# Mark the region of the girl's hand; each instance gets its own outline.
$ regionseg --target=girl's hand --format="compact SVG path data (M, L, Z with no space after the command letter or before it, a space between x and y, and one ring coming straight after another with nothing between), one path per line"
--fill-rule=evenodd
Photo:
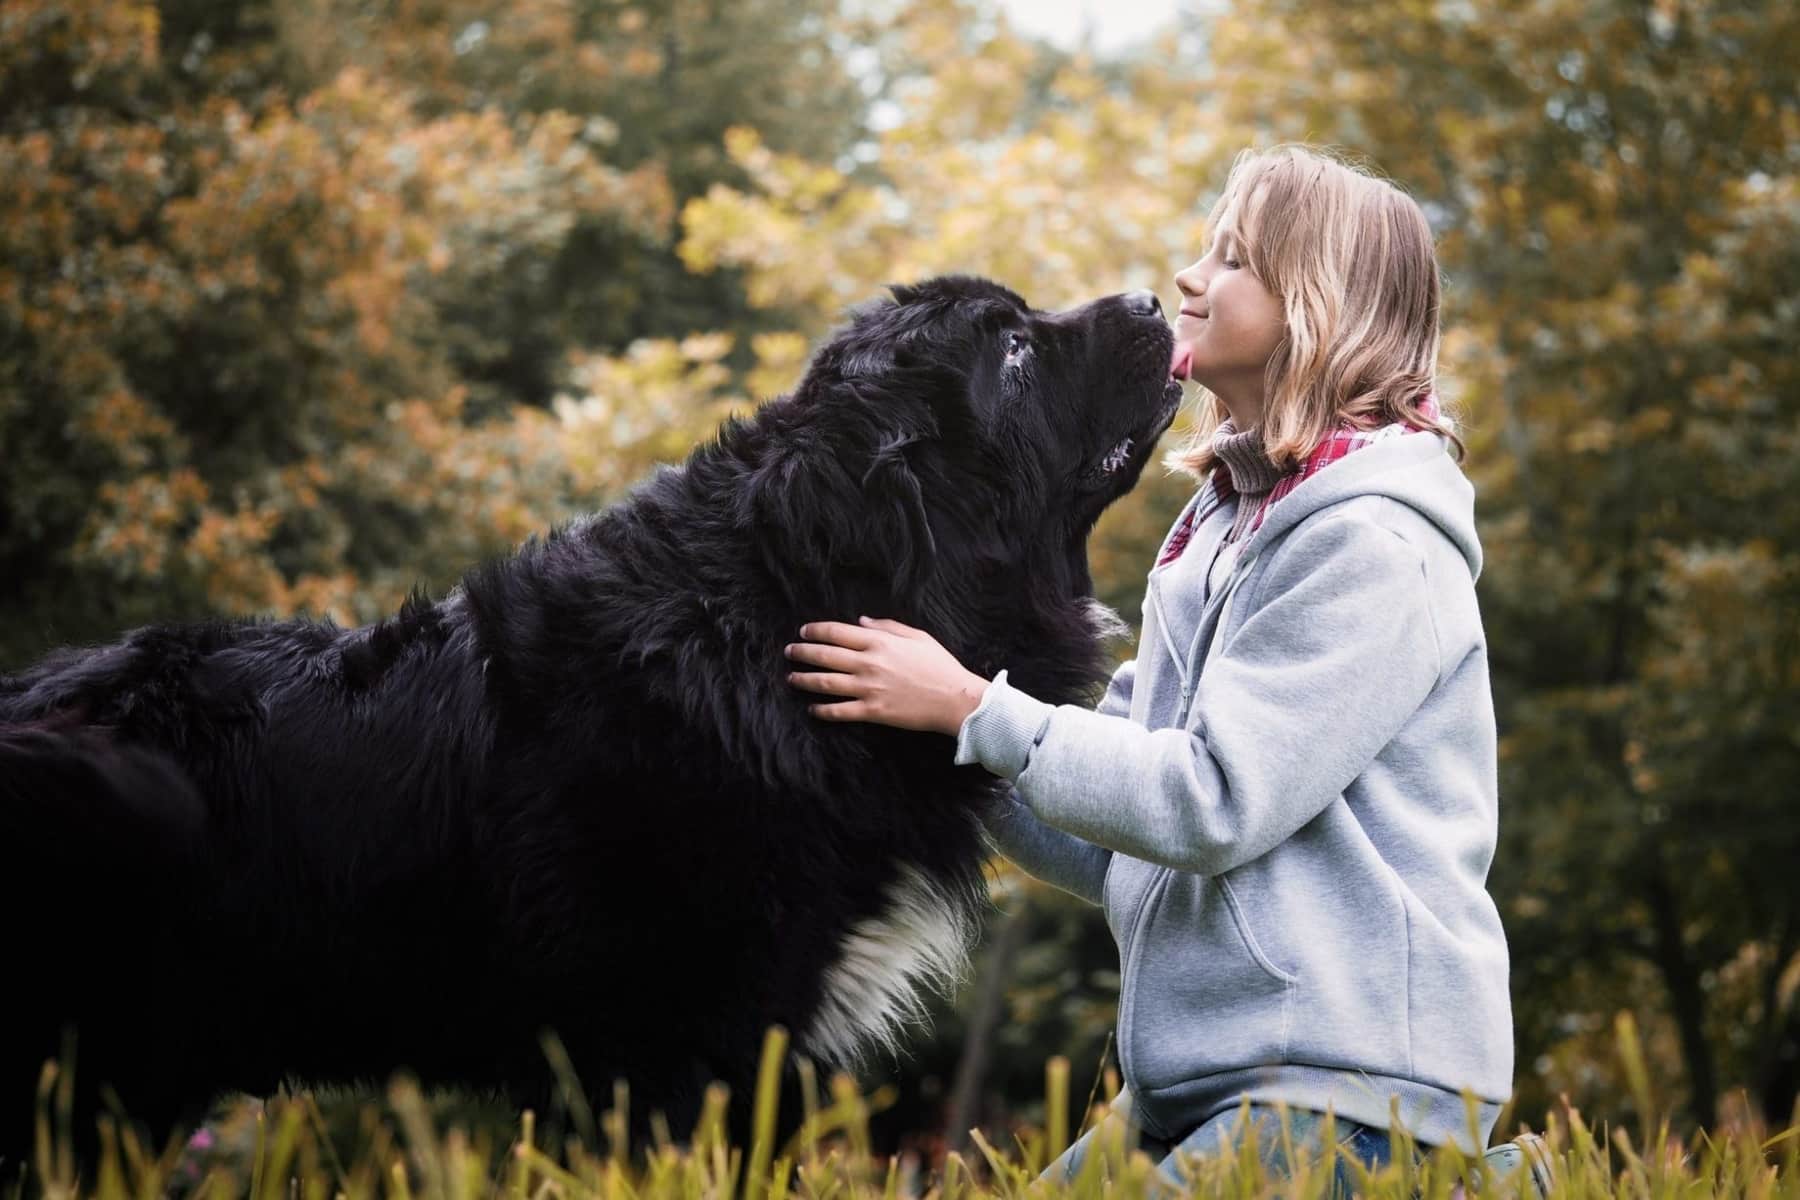
M786 645L784 654L795 662L827 669L823 671L789 673L788 680L796 686L823 695L848 698L834 703L809 705L812 714L826 720L872 722L904 729L940 732L955 738L968 715L977 707L989 681L967 670L928 633L895 621L862 617L856 626L832 621L803 625L799 634L808 641Z

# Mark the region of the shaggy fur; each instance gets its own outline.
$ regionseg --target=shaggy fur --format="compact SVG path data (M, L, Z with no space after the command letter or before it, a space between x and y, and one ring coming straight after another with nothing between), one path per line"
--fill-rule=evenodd
M403 1067L429 1082L492 1088L541 1107L552 1087L541 1035L554 1030L591 1095L628 1077L636 1115L660 1108L677 1131L689 1128L710 1079L747 1098L764 1029L779 1022L825 1067L848 1065L918 1016L918 991L959 969L980 908L980 812L996 782L977 768L958 768L943 737L814 720L786 681L782 648L804 620L885 614L929 629L966 664L1051 701L1088 701L1102 670L1083 543L1101 509L1131 487L1174 409L1169 330L1148 295L1107 298L1064 313L1035 312L1003 287L957 276L902 289L862 309L817 352L803 381L609 508L472 571L444 600L411 599L392 619L354 630L300 620L140 628L113 645L58 652L0 684L0 914L14 984L0 1061L0 1146L21 1144L39 1066L77 1028L80 1080L113 1088L126 1110L161 1131L226 1089L268 1093L284 1081L379 1081Z

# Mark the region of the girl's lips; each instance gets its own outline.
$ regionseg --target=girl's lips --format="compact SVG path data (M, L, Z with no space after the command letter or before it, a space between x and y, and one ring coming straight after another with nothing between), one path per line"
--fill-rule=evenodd
M1178 380L1185 380L1189 378L1192 356L1192 347L1186 344L1178 343L1173 348L1170 370L1171 378Z
M1199 313L1186 309L1181 309L1178 314L1174 323L1174 328L1178 339L1184 336L1196 336L1199 332L1207 327L1209 315Z

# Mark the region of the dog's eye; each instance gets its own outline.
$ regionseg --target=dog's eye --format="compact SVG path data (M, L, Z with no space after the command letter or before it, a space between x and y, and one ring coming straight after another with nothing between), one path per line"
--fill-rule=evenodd
M1029 339L1023 334L1015 331L1008 333L1006 343L1006 361L1009 366L1018 364L1030 348Z

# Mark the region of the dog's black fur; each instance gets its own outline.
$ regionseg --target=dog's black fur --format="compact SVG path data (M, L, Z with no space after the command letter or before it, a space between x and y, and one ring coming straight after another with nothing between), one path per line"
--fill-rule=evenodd
M981 895L979 817L997 782L978 768L956 767L943 737L816 720L786 681L782 647L806 620L883 614L927 628L966 664L1052 702L1088 702L1102 669L1083 543L1099 512L1132 485L1174 409L1169 330L1148 296L1112 297L1060 314L1033 311L1004 287L948 276L864 307L817 352L802 382L608 509L475 570L441 602L415 598L385 622L355 630L299 620L145 627L106 647L61 651L0 684L0 905L13 1011L0 1042L0 1146L20 1146L40 1065L75 1026L79 1080L112 1087L126 1110L161 1132L225 1089L267 1093L283 1081L378 1081L397 1069L543 1104L552 1082L539 1036L554 1029L589 1089L628 1077L636 1113L659 1108L680 1133L713 1078L747 1097L764 1028L787 1025L799 1049L828 1060L850 1057L882 1030L826 1037L831 987L848 987L837 1029L868 995L846 944L859 931L904 950L907 931L875 925L898 893L932 897L947 933L969 929Z

